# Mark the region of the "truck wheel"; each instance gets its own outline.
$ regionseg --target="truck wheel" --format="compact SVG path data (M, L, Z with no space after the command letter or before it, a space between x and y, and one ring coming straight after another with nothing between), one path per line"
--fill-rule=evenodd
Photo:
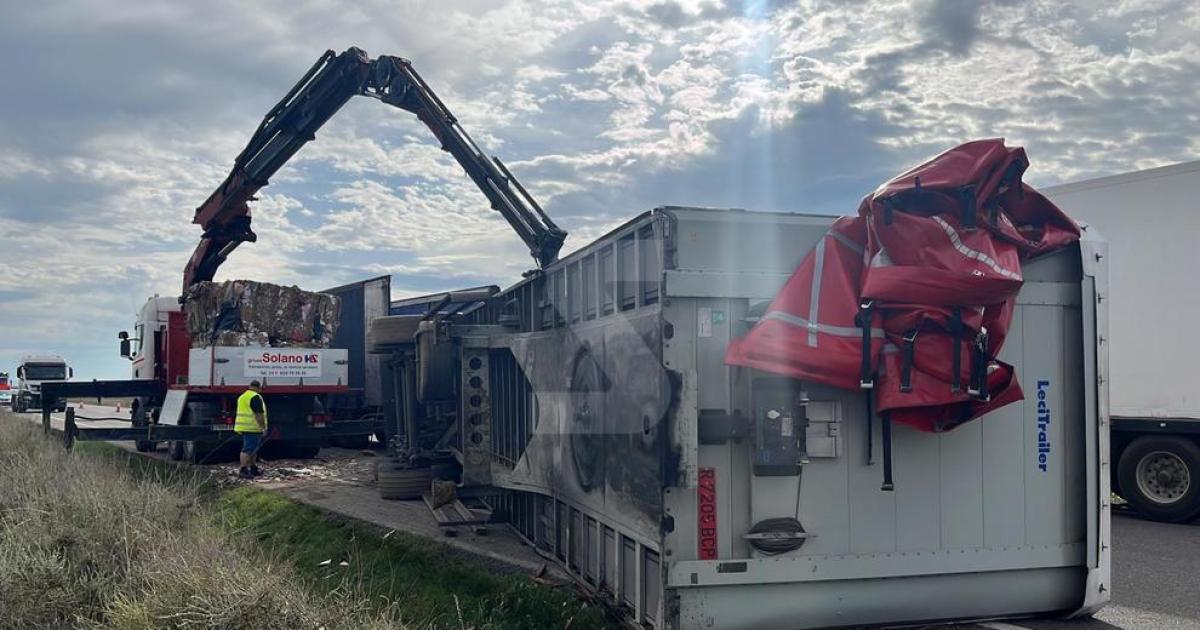
M157 447L157 442L150 440L135 440L135 450L138 452L147 453L154 452Z
M408 468L401 464L385 461L378 464L376 473L377 485L381 498L389 500L410 500L419 499L423 493L429 490L432 482L432 475L429 467L419 468Z
M1143 436L1133 441L1120 456L1118 474L1122 496L1140 513L1153 520L1168 522L1185 522L1200 514L1200 447L1188 439L1175 436Z

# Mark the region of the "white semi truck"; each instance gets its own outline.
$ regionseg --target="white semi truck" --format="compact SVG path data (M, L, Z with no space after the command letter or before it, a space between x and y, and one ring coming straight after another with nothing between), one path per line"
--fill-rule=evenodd
M44 355L24 355L16 371L17 379L17 386L11 395L11 407L13 411L19 413L43 407L41 387L45 381L63 381L73 377L73 370L61 356L48 354ZM55 400L48 406L62 412L66 407L66 400Z
M1110 335L1108 339L1111 372L1112 480L1115 491L1146 517L1179 523L1200 516L1200 387L1195 370L1197 344L1193 326L1200 311L1200 294L1195 274L1200 266L1200 249L1197 245L1200 215L1195 208L1200 195L1200 160L1079 182L1044 189L1043 193L1070 215L1088 223L1110 243Z

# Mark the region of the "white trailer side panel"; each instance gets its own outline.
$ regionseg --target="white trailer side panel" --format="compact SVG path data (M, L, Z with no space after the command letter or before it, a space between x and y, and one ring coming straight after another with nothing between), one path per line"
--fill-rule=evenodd
M189 386L246 386L254 379L266 386L339 386L347 384L347 349L275 348L228 346L213 346L204 348L192 348L189 353Z
M1195 275L1200 269L1200 211L1196 210L1200 196L1200 160L1182 164L1058 186L1041 191L1071 216L1088 224L1109 242L1111 302L1109 306L1110 325L1111 415L1115 417L1200 418L1200 388L1193 373L1197 343L1191 331L1200 308L1200 296Z

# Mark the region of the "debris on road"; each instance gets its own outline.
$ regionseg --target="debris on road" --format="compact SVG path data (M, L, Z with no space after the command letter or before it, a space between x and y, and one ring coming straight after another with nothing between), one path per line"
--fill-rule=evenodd
M221 463L213 466L213 472L219 483L233 485L249 483L263 483L284 484L298 482L323 481L368 487L374 485L373 472L375 454L368 451L356 451L332 448L324 448L318 457L311 459L267 459L261 462L263 474L255 479L242 479L238 477L238 462Z

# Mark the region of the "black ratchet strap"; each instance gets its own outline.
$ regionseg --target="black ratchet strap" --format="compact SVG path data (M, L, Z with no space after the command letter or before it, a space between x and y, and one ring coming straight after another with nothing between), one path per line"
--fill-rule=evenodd
M953 337L952 378L951 391L955 393L961 391L961 359L963 336L964 330L961 307L954 307L950 324L950 331Z
M891 423L890 412L884 411L879 414L881 419L883 459L883 482L881 488L882 491L893 491L894 487L892 465L892 427Z
M915 350L915 341L919 332L916 328L905 335L901 350L902 354L901 358L902 362L900 378L900 391L906 393L913 391L911 381Z
M862 338L860 384L861 389L871 389L874 385L871 361L872 318L873 300L865 300L860 305L860 309L856 317L856 322L862 331Z

